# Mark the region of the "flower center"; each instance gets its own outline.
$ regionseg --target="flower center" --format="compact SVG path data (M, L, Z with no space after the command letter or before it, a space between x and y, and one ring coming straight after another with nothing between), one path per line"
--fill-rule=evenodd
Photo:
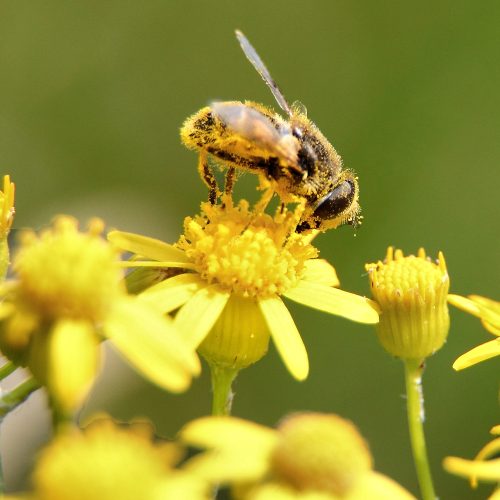
M372 468L372 459L366 443L352 423L334 414L299 413L291 416L284 420L278 428L280 439L273 453L271 461L274 473L279 477L300 490L317 490L330 492L336 495L344 496L364 474Z
M107 242L100 237L102 222L98 220L91 221L88 233L78 232L77 222L68 217L60 217L54 222L54 227L43 232L38 236L31 232L24 234L19 251L14 260L13 266L19 278L19 288L22 299L41 315L50 319L62 317L83 318L93 321L99 321L106 314L108 306L120 291L121 274L116 264L116 255Z
M389 258L386 263L371 264L367 265L374 288L379 291L391 296L393 295L401 297L405 294L418 293L424 302L427 295L433 293L448 284L448 276L445 268L441 263L437 265L423 256L411 256L403 257L402 252L396 251L396 255Z
M302 275L305 261L317 256L318 252L309 242L309 237L294 232L297 221L296 213L285 210L272 217L265 213L257 213L250 211L247 200L243 200L235 207L227 200L226 206L202 204L202 214L194 218L185 218L185 231L178 244L195 264L197 272L210 283L218 283L224 288L245 297L256 297L263 298L282 293L295 285Z

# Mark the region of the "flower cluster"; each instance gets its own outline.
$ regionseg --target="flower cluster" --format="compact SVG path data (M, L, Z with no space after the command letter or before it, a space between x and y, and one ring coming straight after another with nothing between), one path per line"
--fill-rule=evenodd
M181 391L187 388L193 375L199 372L199 362L193 352L181 339L170 320L125 291L122 271L118 264L118 253L101 237L103 222L97 219L91 220L87 232L79 232L76 221L68 217L58 217L52 226L39 234L29 231L22 235L20 246L13 260L14 279L3 283L0 290L3 300L0 304L0 347L3 353L18 365L28 367L39 382L46 386L55 406L63 413L70 413L79 407L85 398L98 372L100 352L99 343L104 339L110 339L113 344L128 361L153 382L172 391Z
M135 500L139 499L162 500L188 499L193 500L209 500L209 484L200 477L175 467L183 459L184 451L179 444L154 440L151 426L146 422L136 422L128 426L118 425L108 418L100 417L83 430L72 428L65 428L57 436L40 454L33 475L33 492L25 496L8 497L12 500L90 500Z
M211 482L231 485L240 499L269 499L276 498L287 500L303 498L328 500L345 499L353 500L370 499L410 499L415 498L391 479L373 470L373 461L366 442L352 423L334 414L301 413L291 415L282 421L276 430L232 417L207 417L189 423L181 432L181 439L188 444L208 450L191 459L184 468Z
M421 248L415 256L389 247L384 260L366 264L373 300L341 289L335 268L320 256L313 242L317 232L300 226L304 205L280 205L272 215L265 210L273 192L268 191L253 208L245 199L234 203L229 190L209 203L203 203L199 214L185 219L183 233L173 245L147 236L112 230L105 236L103 220L93 218L83 232L74 218L60 215L43 231L23 231L11 262L8 238L14 215L14 185L6 175L0 197L0 350L9 361L0 367L0 381L19 367L29 368L29 379L0 398L0 416L4 416L40 386L47 390L54 423L54 437L36 458L30 493L5 498L28 500L138 499L165 500L184 498L203 500L216 497L219 488L228 488L232 497L241 500L355 500L410 499L415 497L390 478L376 471L368 445L353 423L334 414L303 412L286 416L275 429L231 416L232 384L239 371L259 361L266 353L271 339L287 369L297 381L308 378L309 360L305 345L287 305L287 300L374 327L382 346L405 364L408 423L420 490L424 500L435 498L423 430L424 411L421 381L426 359L445 344L450 326L448 303L480 318L485 328L498 338L477 347L458 358L453 366L457 371L500 354L500 304L486 297L449 295L450 280L442 252L434 262ZM101 365L101 343L108 340L134 369L158 386L172 392L184 392L202 369L197 352L208 362L212 380L213 397L212 416L196 419L182 428L176 441L167 441L156 436L147 422L119 425L110 418L98 418L82 430L74 422L96 379ZM500 482L499 437L484 446L473 461L448 456L443 463L447 471L470 478L473 487L480 480ZM121 252L132 254L125 261ZM500 436L498 425L491 432Z
M480 345L476 347L459 357L453 364L454 370L460 370L487 360L500 354L500 302L481 296L472 295L467 298L456 295L450 295L448 299L450 303L468 313L480 318L483 326L489 332L498 338ZM500 498L500 459L496 457L500 454L500 437L496 437L482 448L473 460L468 460L456 457L446 457L443 464L447 471L460 476L469 478L472 487L477 487L478 480L496 483L496 490L490 498ZM496 425L491 430L491 435L500 436L500 425Z
M273 216L251 209L245 199L235 206L230 199L226 198L220 206L204 202L200 216L185 218L184 233L175 245L133 234L114 231L108 234L110 241L122 249L139 256L129 264L135 266L148 265L152 267L178 270L173 276L151 286L141 293L141 298L165 313L177 310L174 323L188 343L199 350L212 365L239 370L259 360L267 350L270 335L291 375L300 380L306 379L309 369L308 357L300 335L282 297L325 312L338 315L363 323L378 323L377 307L369 299L338 289L339 283L335 270L326 260L318 258L318 251L310 242L312 236L293 232L298 221L296 212L280 210Z

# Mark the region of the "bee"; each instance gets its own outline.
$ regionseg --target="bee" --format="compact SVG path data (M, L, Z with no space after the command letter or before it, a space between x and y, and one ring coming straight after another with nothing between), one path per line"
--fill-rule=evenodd
M251 101L214 102L188 118L181 127L181 139L186 147L199 152L198 171L209 189L209 201L215 204L221 193L208 161L209 157L228 169L226 176L225 193L231 193L237 168L259 175L262 187L268 188L268 202L275 192L283 203L302 203L304 209L296 230L300 232L313 229L324 231L346 223L357 225L360 221L358 200L359 192L357 178L353 172L342 168L341 157L313 122L308 118L304 107L299 103L289 104L256 51L242 32L236 30L236 36L245 55L270 89L286 118L262 105Z

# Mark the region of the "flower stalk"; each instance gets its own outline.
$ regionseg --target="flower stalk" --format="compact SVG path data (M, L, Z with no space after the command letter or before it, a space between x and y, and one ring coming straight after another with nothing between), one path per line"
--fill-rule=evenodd
M421 247L416 255L404 256L403 251L388 247L385 260L365 265L369 275L372 293L380 308L380 321L376 328L379 340L388 353L403 360L405 370L405 380L407 396L407 414L410 438L414 462L423 500L432 500L436 499L430 470L423 427L424 417L423 395L421 381L426 358L441 348L446 340L449 329L449 317L447 305L449 278L443 254L439 253L437 261L433 262Z
M407 413L409 432L414 462L420 489L423 500L433 500L436 498L428 457L423 425L425 418L424 403L424 399L422 387L422 375L424 367L423 361L418 359L404 359L405 371L405 378L407 401Z
M227 416L231 414L232 403L234 394L232 391L232 384L236 377L239 370L222 367L214 365L210 366L212 386L212 416Z
M0 367L0 382L14 372L17 368L17 366L13 363L10 361L8 361Z
M24 401L36 390L41 386L33 377L31 377L20 384L10 391L0 396L0 420Z

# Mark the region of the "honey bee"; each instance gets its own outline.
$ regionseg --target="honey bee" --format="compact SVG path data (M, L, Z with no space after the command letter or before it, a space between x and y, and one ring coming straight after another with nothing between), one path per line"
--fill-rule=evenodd
M208 156L227 168L225 192L231 193L236 168L251 172L260 177L262 187L267 187L268 201L275 192L283 203L302 203L304 210L296 230L300 232L312 229L323 231L347 223L354 225L360 222L358 198L359 189L357 179L352 171L343 169L341 157L312 121L308 119L305 109L299 103L289 104L256 51L242 32L236 30L236 36L246 57L257 71L271 91L281 109L288 115L286 119L261 104L249 101L242 102L238 101L215 102L197 112L186 120L181 129L181 139L185 146L199 152L198 170L209 189L209 201L215 204L221 193L208 162Z

